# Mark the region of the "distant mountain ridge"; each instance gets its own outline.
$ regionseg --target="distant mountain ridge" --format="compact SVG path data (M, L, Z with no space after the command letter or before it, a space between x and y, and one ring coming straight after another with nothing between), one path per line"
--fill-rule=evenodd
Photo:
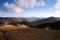
M34 18L35 17L27 18L20 18L8 17L0 17L0 21L22 21L33 22L41 22L52 21L60 20L60 18L53 17L45 18L36 18L38 17Z
M60 18L54 17L47 17L49 18L44 18L40 20L35 21L38 22L43 22L52 21L56 21L60 20Z
M8 17L0 17L0 22L26 22L28 24L27 22L31 23L29 22L34 23L39 23L51 21L56 21L60 20L60 18L53 17L45 18L36 18L38 17L34 18L35 17L27 18L20 18Z
M40 20L42 22L51 21L55 21L59 20L59 18L51 17L48 18Z
M0 22L14 22L12 21L19 22L23 20L19 18L15 18L9 17L11 18L5 17L0 17Z

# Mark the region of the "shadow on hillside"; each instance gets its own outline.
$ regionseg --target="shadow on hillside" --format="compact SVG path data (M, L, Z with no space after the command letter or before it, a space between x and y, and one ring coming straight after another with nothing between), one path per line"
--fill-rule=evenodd
M60 30L60 21L53 21L43 22L38 24L38 23L34 25L32 22L32 25L28 24L28 23L24 21L25 22L0 22L0 26L11 25L14 27L16 27L20 26L21 28L21 25L24 25L31 28L35 28L46 29L59 30ZM28 26L26 25L30 25L31 26Z
M47 29L58 30L60 30L60 21L47 21L49 22L45 22L38 24L30 26L34 28L35 27L36 28Z

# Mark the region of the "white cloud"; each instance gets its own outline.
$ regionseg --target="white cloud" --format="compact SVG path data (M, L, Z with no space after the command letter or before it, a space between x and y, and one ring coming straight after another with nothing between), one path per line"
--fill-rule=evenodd
M60 0L57 0L56 5L55 3L54 8L59 10L60 8Z
M10 9L15 13L20 13L24 11L24 10L18 7L14 7L16 8Z
M15 3L17 6L24 8L31 8L35 6L36 4L36 0L16 0Z
M42 7L46 6L46 3L42 0L39 2L37 2L38 7L39 6L43 6Z
M7 1L5 4L4 2L4 6L10 10L15 13L19 13L23 11L23 9L21 9L21 8L16 6L16 5L12 3L13 4L9 4Z
M60 17L60 0L57 0L56 4L54 6L55 11L55 15L56 17Z
M36 6L45 6L46 5L44 1L42 0L38 2L37 0L18 0L14 2L16 3L15 4L20 7L27 8L32 8Z
M36 6L41 6L42 7L46 5L44 1L44 0L39 1L39 2L36 0L14 0L14 3L9 4L8 2L4 3L4 6L8 9L15 13L19 13L23 12L25 8L34 8Z

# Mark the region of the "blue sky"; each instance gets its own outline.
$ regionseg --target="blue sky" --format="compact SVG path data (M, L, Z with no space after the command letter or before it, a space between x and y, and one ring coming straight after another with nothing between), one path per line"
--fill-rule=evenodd
M52 16L56 17L60 17L60 0L0 0L0 16L3 17L48 17Z

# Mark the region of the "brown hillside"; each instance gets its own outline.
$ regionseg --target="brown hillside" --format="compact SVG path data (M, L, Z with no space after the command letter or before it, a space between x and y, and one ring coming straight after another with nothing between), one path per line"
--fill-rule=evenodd
M49 30L37 29L31 28L33 29L29 28L25 29L19 29L17 28L13 30L0 30L0 40L60 40L60 30Z

